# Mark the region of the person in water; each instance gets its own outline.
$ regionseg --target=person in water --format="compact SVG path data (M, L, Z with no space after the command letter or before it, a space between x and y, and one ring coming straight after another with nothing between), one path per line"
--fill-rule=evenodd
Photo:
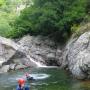
M26 73L26 76L27 80L33 80L35 79L28 74L30 73Z
M16 89L17 90L30 90L30 88L29 87L25 85L25 80L23 79L19 79L18 81L18 85Z

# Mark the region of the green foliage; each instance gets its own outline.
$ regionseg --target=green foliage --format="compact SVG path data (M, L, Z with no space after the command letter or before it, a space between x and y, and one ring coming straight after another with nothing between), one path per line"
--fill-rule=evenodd
M6 2L3 2L2 6L0 8L0 36L2 36L6 37L7 36L10 31L11 33L12 28L10 24L16 16L13 11L13 14L12 11L8 12L6 11L9 10L8 5L6 5ZM6 7L7 9L8 10L5 9Z
M86 11L89 15L90 13L90 0L87 0L86 5L87 3L86 7Z
M0 35L2 36L6 36L9 31L11 31L11 27L8 22L7 20L0 18Z
M4 5L5 4L5 0L0 0L0 6Z
M60 37L58 38L62 37L66 37L72 33L71 30L71 26L74 24L78 24L82 21L86 14L86 1L88 0L34 0L34 5L31 6L24 9L21 13L20 17L16 20L15 24L14 24L16 28L15 28L19 34L21 36L28 33L33 34L39 34L48 35L52 34L57 33L56 35L60 34L59 35ZM14 36L15 38L15 34L13 34ZM17 35L16 36L17 38Z
M16 11L17 7L18 7L23 4L25 5L25 4L30 2L30 0L0 0L0 36L9 37L13 36L12 35L12 33L19 36L17 31L16 31L12 25L13 25L13 23L18 16ZM20 34L20 31L19 32Z
M90 5L89 0L33 0L34 4L33 5L29 4L31 3L31 0L0 0L0 20L1 18L0 25L0 35L5 36L16 38L21 37L24 35L29 33L32 34L36 35L39 34L52 36L58 38L56 39L68 38L72 32L75 32L75 28L77 29L78 24L82 21L89 11L89 7ZM22 11L20 16L18 17L16 13L16 9L18 5L19 6L22 4L26 4L27 7ZM28 5L31 5L29 8Z

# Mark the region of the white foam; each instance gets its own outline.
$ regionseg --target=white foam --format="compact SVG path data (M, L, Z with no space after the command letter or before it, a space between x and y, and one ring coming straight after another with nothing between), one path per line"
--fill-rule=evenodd
M37 80L45 79L49 77L51 75L43 74L31 74L30 76Z
M51 76L47 74L42 74L44 73L40 74L30 74L30 76L34 78L36 80L42 80L47 78ZM17 76L9 78L9 80L14 81L14 82L19 79L22 78L26 80L26 76L20 75Z

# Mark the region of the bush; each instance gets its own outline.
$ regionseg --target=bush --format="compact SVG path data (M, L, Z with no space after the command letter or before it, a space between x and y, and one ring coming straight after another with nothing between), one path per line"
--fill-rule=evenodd
M4 18L7 16L4 12L1 16L0 14L0 36L2 36L6 37L9 31L10 32L12 29L13 28L9 25L9 21Z
M16 21L14 24L16 32L15 30L15 32L19 33L20 36L24 36L23 35L28 33L38 35L36 34L48 35L52 34L57 33L57 35L60 37L58 38L62 37L66 37L72 33L71 30L71 26L74 24L78 24L82 21L86 14L86 0L34 0L34 5L31 6L26 8L22 11L20 16Z

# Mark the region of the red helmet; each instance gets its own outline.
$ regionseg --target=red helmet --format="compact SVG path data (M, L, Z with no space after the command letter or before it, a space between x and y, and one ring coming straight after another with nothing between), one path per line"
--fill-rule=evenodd
M25 84L25 80L23 79L19 79L18 82L19 85L21 85Z

